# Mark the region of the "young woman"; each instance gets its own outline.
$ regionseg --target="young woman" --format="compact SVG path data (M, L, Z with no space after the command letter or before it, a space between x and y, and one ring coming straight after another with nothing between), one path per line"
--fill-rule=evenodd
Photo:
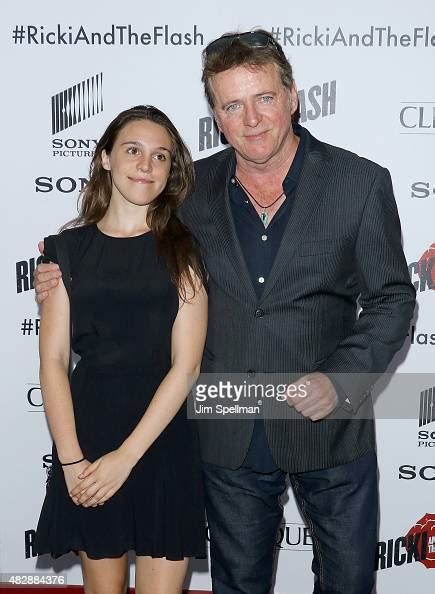
M194 241L174 212L193 184L193 166L189 152L169 118L152 106L137 106L118 115L110 124L98 144L91 164L90 179L82 195L80 215L71 228L45 239L45 257L60 264L63 280L42 304L40 335L40 379L47 419L54 441L52 471L37 530L36 545L39 554L50 553L55 556L75 550L80 554L86 594L122 594L125 590L127 575L127 550L136 551L136 594L180 594L189 557L205 555L205 530L198 445L193 422L186 419L185 398L198 374L206 334L207 300L200 263ZM70 346L81 358L68 380Z

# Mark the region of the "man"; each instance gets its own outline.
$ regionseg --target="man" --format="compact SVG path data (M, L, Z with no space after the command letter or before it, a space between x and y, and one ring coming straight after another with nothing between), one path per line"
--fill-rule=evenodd
M211 568L214 594L266 594L271 590L276 533L283 514L279 498L284 491L287 474L313 538L315 594L370 594L373 587L378 503L376 454L370 388L376 375L382 373L404 341L413 312L415 295L401 246L400 225L388 171L356 155L320 142L298 124L298 99L291 68L280 46L267 31L226 35L210 43L204 51L203 79L206 95L218 126L232 147L196 163L196 191L183 203L180 215L198 239L209 276L209 324L202 371L206 373L241 373L254 380L262 374L275 373L295 379L306 387L306 392L290 399L282 418L200 420L199 424L211 542ZM40 266L36 287L42 294L49 286Z

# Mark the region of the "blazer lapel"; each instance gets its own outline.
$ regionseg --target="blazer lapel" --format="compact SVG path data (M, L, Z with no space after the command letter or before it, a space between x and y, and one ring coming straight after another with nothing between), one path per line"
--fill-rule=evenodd
M322 200L322 189L327 182L328 172L328 157L322 144L311 136L306 130L301 131L307 135L306 140L305 157L289 219L270 274L267 281L261 298L261 302L268 296L283 270L295 254L298 247L306 238L305 231L310 220Z
M237 235L231 211L230 200L228 189L231 177L235 170L235 155L233 149L228 149L228 154L224 154L222 159L210 173L207 189L207 198L209 202L210 212L215 224L223 254L233 267L237 278L243 283L251 298L257 301L256 293L252 284Z

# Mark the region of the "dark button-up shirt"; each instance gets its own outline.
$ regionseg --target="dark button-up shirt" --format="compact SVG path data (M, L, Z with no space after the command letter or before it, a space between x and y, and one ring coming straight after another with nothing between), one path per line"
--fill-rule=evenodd
M244 190L237 183L233 175L230 181L229 188L230 205L237 235L251 280L259 300L271 270L287 224L291 215L291 210L294 200L304 157L303 139L301 138L291 166L283 182L283 188L286 198L266 228ZM250 468L259 472L272 472L278 468L271 456L262 419L256 419L251 442L243 467ZM255 317L261 318L264 313L262 309L258 308L254 313ZM294 126L295 135L300 135L299 126ZM258 202L262 203L262 196L255 196Z

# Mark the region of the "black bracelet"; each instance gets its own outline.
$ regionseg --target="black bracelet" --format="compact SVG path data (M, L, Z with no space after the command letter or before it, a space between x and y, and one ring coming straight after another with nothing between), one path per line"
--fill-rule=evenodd
M85 457L84 457L81 459L73 462L63 463L60 462L60 464L63 468L63 466L68 466L76 464L81 462L85 460Z

